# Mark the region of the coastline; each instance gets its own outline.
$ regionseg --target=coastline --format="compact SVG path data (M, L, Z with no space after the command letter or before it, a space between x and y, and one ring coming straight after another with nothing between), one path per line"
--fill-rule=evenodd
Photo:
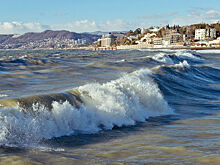
M183 46L179 46L161 47L140 47L136 45L120 45L122 46L112 47L85 47L71 48L65 49L67 48L61 49L57 49L45 48L27 49L0 49L0 51L20 50L84 50L101 51L107 51L124 50L131 50L146 49L161 50L165 49L176 50L186 49L191 50L220 50L220 47L201 47Z
M106 47L88 48L91 50L95 51L116 50L133 50L146 49L161 50L167 49L170 50L168 49L173 50L179 50L183 49L190 50L210 50L214 49L215 50L220 50L220 47L192 47L188 46L178 47L138 47L130 46L122 45L124 46L110 47Z

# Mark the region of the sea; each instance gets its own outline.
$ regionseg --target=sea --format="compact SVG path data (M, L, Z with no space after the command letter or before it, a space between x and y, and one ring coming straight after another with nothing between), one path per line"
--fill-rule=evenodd
M125 164L130 165L137 164L168 165L173 164L177 165L190 164L196 165L205 164L215 165L220 164L220 50L197 50L143 49L138 50L97 51L85 50L0 50L0 165L46 165L100 164L117 165Z

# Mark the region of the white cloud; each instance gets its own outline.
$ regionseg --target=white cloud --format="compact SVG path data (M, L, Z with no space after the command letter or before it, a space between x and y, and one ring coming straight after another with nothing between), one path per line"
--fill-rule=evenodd
M121 19L117 19L115 20L103 22L98 22L86 20L77 21L60 25L54 24L56 25L51 25L51 28L55 30L59 30L63 29L76 32L86 32L103 31L119 31L128 30L134 28L134 24L132 24Z
M87 20L82 20L63 24L43 25L39 23L35 23L9 22L0 22L0 34L22 34L28 32L41 32L48 29L53 30L66 30L74 32L79 32L77 33L84 32L105 31L124 31L133 30L139 27L147 27L151 26L151 24L143 22L144 21L138 22L128 22L121 19L115 19L117 20L113 20L104 22L98 22Z
M130 22L120 19L113 20L109 20L105 22L97 22L89 20L81 20L73 22L66 23L64 24L42 25L41 23L35 22L24 23L20 22L0 22L0 34L13 34L11 33L22 34L28 32L41 32L48 29L53 30L66 30L74 32L83 32L106 31L120 31L133 30L137 28L143 28L141 27L147 28L154 25L155 26L162 26L168 23L172 25L176 24L181 25L187 25L204 22L205 23L213 23L219 21L220 21L220 11L212 9L208 9L204 10L198 9L199 10L194 10L188 11L188 14L181 16L176 16L175 18L175 12L171 12L166 14L166 17L158 15L154 15L146 19L151 19L151 17L156 18L157 18L157 19L156 23L154 20L150 21L144 21L139 19L134 22ZM167 17L169 17L171 16L174 18L169 20Z
M0 34L22 34L28 32L40 32L42 31L50 28L49 26L40 24L41 23L35 23L31 22L27 23L17 22L0 22Z
M79 21L76 21L71 23L61 24L57 24L51 25L51 29L56 30L67 30L75 32L84 32L88 30L89 28L91 32L92 31L93 31L97 29L97 25L96 22L87 20L83 20Z
M184 16L177 17L170 21L168 22L172 25L174 24L178 25L176 24L183 25L187 25L199 23L205 22L203 23L214 23L218 21L220 21L220 11L215 10L211 9L204 11L199 10L195 11L191 11L191 12Z

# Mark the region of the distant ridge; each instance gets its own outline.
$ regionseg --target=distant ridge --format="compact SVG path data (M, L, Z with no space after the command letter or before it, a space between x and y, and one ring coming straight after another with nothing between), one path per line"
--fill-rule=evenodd
M84 33L95 35L103 35L111 33L113 34L116 33L116 34L119 33L126 33L129 31L114 31L106 32L100 31L96 31L94 32L86 32Z
M56 40L60 41L69 39L70 40L77 40L79 39L86 40L88 44L89 43L96 41L100 36L95 34L81 33L77 33L64 30L59 31L47 30L46 31L38 33L34 32L29 32L22 35L18 35L18 36L10 34L8 35L0 35L0 49L9 48L14 49L12 48L17 48L21 47L26 44L28 44L31 42L35 42L42 41L47 39Z

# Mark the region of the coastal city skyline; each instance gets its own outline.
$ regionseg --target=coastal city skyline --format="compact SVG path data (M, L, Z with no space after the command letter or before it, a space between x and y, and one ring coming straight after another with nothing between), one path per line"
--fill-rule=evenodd
M197 0L177 2L172 0L167 1L159 0L157 2L140 0L136 2L130 0L110 1L101 1L97 0L95 1L84 0L83 2L67 0L65 1L46 1L40 0L35 2L24 0L18 4L15 0L10 0L1 3L0 10L1 19L0 20L0 34L22 34L28 32L41 32L45 30L66 30L74 32L114 31L122 31L135 30L136 28L143 27L147 28L151 26L163 26L167 24L174 25L187 25L197 23L214 23L220 20L220 2L216 0L207 1L203 0Z

